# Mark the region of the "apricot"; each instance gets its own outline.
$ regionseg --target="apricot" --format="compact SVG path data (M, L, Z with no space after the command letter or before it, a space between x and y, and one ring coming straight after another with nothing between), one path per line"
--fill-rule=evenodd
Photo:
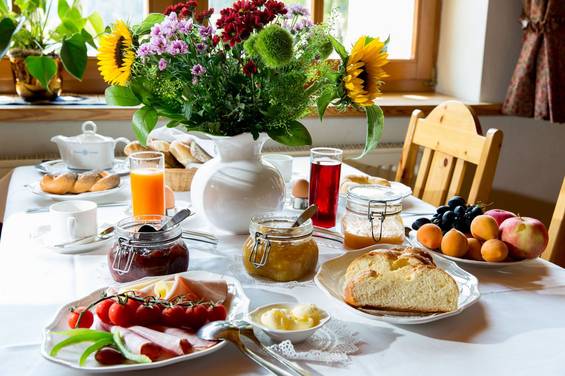
M468 242L466 236L461 232L455 229L450 229L443 237L441 243L441 250L443 254L454 257L463 257L468 250Z
M498 235L498 225L495 219L490 216L486 215L479 215L472 220L470 228L473 237L480 241L484 241L492 239L497 239Z
M497 239L490 239L483 243L481 249L481 255L485 261L494 262L499 262L503 261L507 258L508 254L508 248L506 244L502 241Z
M438 249L441 245L443 233L440 227L434 224L429 223L421 226L417 231L417 240L424 246L430 249Z
M469 238L467 239L468 243L468 250L466 256L471 259L474 260L480 261L484 261L484 260L481 253L481 246L482 246L480 241L474 238Z

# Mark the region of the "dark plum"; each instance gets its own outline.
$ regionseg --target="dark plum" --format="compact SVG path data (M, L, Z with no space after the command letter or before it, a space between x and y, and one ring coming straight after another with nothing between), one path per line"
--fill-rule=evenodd
M448 206L452 209L454 209L459 206L464 206L466 203L465 199L460 196L453 196L448 202Z
M483 214L483 211L481 207L477 205L476 205L474 206L473 206L471 211L470 212L470 218L472 219L478 216Z
M417 218L412 224L412 229L417 230L423 225L431 222L430 219L426 218Z
M441 219L441 222L442 226L449 226L450 229L455 220L456 215L455 214L453 211L446 211L443 215Z
M450 206L444 205L439 207L436 210L437 214L441 214L442 215L447 211L451 210Z
M458 206L453 210L456 215L460 218L463 218L464 215L466 210L466 207L462 205Z

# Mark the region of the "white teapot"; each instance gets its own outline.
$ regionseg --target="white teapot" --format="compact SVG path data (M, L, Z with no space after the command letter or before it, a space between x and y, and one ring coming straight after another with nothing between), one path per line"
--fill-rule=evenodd
M115 157L114 153L116 144L120 142L127 144L131 141L123 137L115 139L101 135L96 133L97 127L95 123L91 121L87 121L82 124L82 134L71 137L60 135L52 137L51 141L57 144L62 159L69 169L90 170L98 170L112 169Z

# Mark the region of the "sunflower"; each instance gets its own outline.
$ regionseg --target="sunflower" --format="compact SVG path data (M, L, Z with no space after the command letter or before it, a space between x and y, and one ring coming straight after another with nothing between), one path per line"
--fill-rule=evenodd
M343 79L348 97L355 103L362 106L369 106L373 105L373 101L380 93L380 87L383 78L389 77L381 67L388 63L388 55L384 49L385 45L379 38L372 38L365 36L361 36L355 44L348 58L346 66L346 73Z
M131 65L134 63L135 53L132 47L132 36L126 24L121 21L117 21L112 32L101 37L100 42L99 52L97 56L99 71L106 82L113 85L125 86L131 74Z

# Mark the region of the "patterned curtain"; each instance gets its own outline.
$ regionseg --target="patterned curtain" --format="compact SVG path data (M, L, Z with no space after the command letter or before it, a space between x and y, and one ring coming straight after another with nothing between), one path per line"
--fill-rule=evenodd
M523 45L502 110L506 114L548 120L557 123L565 123L565 0L523 0L523 12L521 17L523 30Z

